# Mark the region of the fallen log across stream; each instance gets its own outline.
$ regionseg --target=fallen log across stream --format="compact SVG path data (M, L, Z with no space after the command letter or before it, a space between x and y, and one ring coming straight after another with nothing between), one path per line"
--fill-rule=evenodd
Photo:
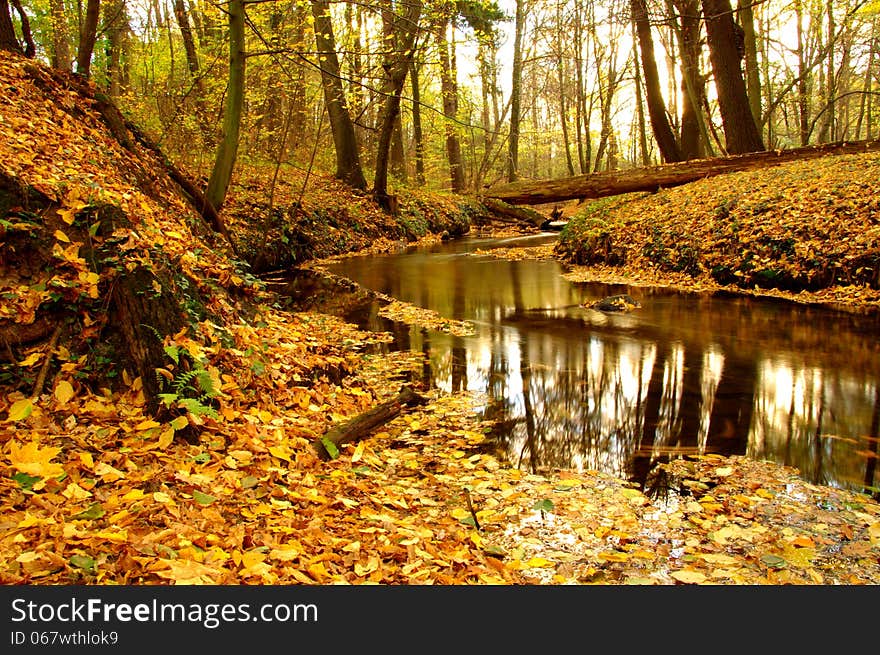
M397 396L362 413L350 420L333 428L312 442L312 447L323 460L334 459L338 454L338 448L343 444L363 439L375 428L388 422L400 414L404 407L409 407L426 404L429 399L417 393L409 386L404 386Z
M534 205L578 199L592 199L642 191L652 191L681 185L704 178L726 173L764 168L789 162L833 155L851 154L880 151L880 140L840 142L782 150L777 150L687 161L634 169L607 171L565 178L513 183L487 189L482 194L484 203L492 199L515 205Z

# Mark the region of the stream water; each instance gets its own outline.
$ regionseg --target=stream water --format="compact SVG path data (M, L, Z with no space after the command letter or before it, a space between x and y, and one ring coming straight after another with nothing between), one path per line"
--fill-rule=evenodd
M396 340L387 347L420 351L428 357L423 382L448 392L468 389L485 398L482 415L497 422L491 443L498 455L514 465L534 472L558 468L599 470L641 483L655 463L688 453L738 454L797 467L808 482L874 492L880 484L877 462L880 415L880 319L780 301L731 296L705 296L655 289L567 281L557 261L512 261L474 252L478 249L536 245L557 239L556 233L509 239L468 238L385 256L353 257L330 265L330 270L375 291L475 325L474 336L461 337L396 323L378 316L378 301L361 301L337 313L369 330L393 332ZM630 313L605 313L580 306L582 302L626 292L642 304ZM299 297L319 298L313 290Z

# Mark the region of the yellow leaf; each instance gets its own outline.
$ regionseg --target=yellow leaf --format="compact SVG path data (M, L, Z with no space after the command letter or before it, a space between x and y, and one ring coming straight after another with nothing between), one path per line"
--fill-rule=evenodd
M170 422L170 426L175 430L180 430L184 428L188 425L188 421L186 416L178 416Z
M525 566L531 568L537 568L550 567L554 566L554 562L541 557L533 557L523 564Z
M268 448L269 452L274 456L278 458L286 461L291 462L291 454L289 448L285 445L281 445L279 446L273 446Z
M119 543L125 543L128 539L127 530L122 530L118 531L100 531L92 535L93 537Z
M29 367L33 365L41 360L43 355L39 352L32 353L18 364L21 367Z
M90 453L86 452L82 452L78 454L79 461L86 467L90 469L94 467L94 461L93 457Z
M218 571L210 567L191 560L164 560L160 560L169 566L169 570L164 570L156 572L158 576L166 579L173 580L177 584L195 585L210 584L216 583L212 576L216 576Z
M288 543L282 547L273 549L269 552L269 558L282 561L289 561L298 557L302 552L302 548L298 544Z
M702 553L697 555L702 559L713 564L728 566L737 564L739 560L729 555L718 553Z
M359 462L363 454L365 446L365 442L361 441L357 446L351 458L351 462L354 463Z
M241 562L244 569L251 569L258 565L263 563L266 557L264 553L257 551L249 551L242 553Z
M75 483L71 483L60 493L71 500L83 500L92 496L92 493L84 489Z
M673 578L681 582L689 584L699 584L705 582L706 578L704 574L697 571L689 570L682 570L678 571L675 571L670 574Z
M158 443L158 447L162 449L166 449L172 442L174 438L175 431L173 427L171 427L162 432L159 438Z
M788 563L799 568L808 569L812 567L812 561L816 556L816 552L814 548L799 548L786 543L783 550L782 556Z
M140 431L147 430L153 428L160 427L161 424L151 419L147 419L139 423L135 426L135 430Z
M10 461L15 468L24 473L31 475L45 477L54 477L63 473L65 469L59 464L49 461L61 452L61 448L55 447L40 448L36 442L31 442L21 447L14 441L10 443Z
M70 243L70 239L64 232L60 230L56 230L54 233L55 238L59 241L66 243Z
M67 403L74 395L74 390L70 382L63 380L56 385L54 394L59 403L63 405Z
M715 470L715 474L719 477L725 477L730 476L733 472L733 467L720 467Z
M10 408L8 416L6 420L8 422L13 422L22 420L26 418L31 414L33 407L30 399L23 399L14 402Z
M628 561L630 557L628 553L620 552L601 552L598 556L601 560L605 561L624 562Z
M124 478L125 474L121 471L103 462L99 462L94 468L94 473L102 477L105 482L115 481L115 480Z

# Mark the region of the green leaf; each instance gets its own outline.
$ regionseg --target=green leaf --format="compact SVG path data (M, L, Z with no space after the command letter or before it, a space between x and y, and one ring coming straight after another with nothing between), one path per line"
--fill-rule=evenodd
M170 422L171 427L176 431L182 429L188 425L188 419L184 416L178 416Z
M331 459L337 459L340 453L336 445L330 440L325 436L321 436L321 442Z
M92 557L81 555L74 555L69 559L69 563L74 567L83 569L90 573L96 573L96 562Z
M13 475L12 479L17 482L22 489L29 491L31 491L33 486L42 479L40 476L32 476L22 472L20 472Z
M175 363L179 365L179 351L178 347L174 346L164 346L164 351Z
M211 458L210 454L206 452L202 452L192 458L193 461L197 463L202 464L209 462Z
M102 517L106 513L100 503L96 502L91 504L88 508L77 514L70 516L68 520L94 520Z
M197 490L193 490L193 499L198 503L206 506L211 504L218 499L215 497Z
M489 545L482 550L486 555L496 557L504 557L508 554L505 549L497 545Z
M769 554L768 555L764 555L760 557L761 562L770 568L779 569L785 568L787 564L786 560L782 557L777 555Z
M255 487L259 481L255 476L245 476L241 481L242 488L247 489Z
M548 499L542 499L544 500L537 501L532 507L533 510L547 511L548 512L554 510L554 505L552 501Z
M7 422L13 422L23 420L31 414L33 407L30 399L22 399L13 403L9 411Z

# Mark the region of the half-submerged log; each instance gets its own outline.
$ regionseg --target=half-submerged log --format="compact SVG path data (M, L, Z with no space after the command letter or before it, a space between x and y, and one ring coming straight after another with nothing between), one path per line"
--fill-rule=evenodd
M361 414L350 420L331 429L321 437L313 441L312 446L320 457L325 460L335 458L339 446L365 438L373 429L386 423L400 414L404 407L408 407L420 405L427 403L427 398L417 393L409 386L404 386L397 396Z
M490 199L516 205L533 205L579 199L592 199L634 192L655 191L684 184L715 175L770 167L794 161L811 159L831 155L853 154L880 150L880 140L840 142L782 150L777 150L673 163L650 167L602 172L565 178L527 182L519 182L488 189L483 194L483 203L487 205Z

